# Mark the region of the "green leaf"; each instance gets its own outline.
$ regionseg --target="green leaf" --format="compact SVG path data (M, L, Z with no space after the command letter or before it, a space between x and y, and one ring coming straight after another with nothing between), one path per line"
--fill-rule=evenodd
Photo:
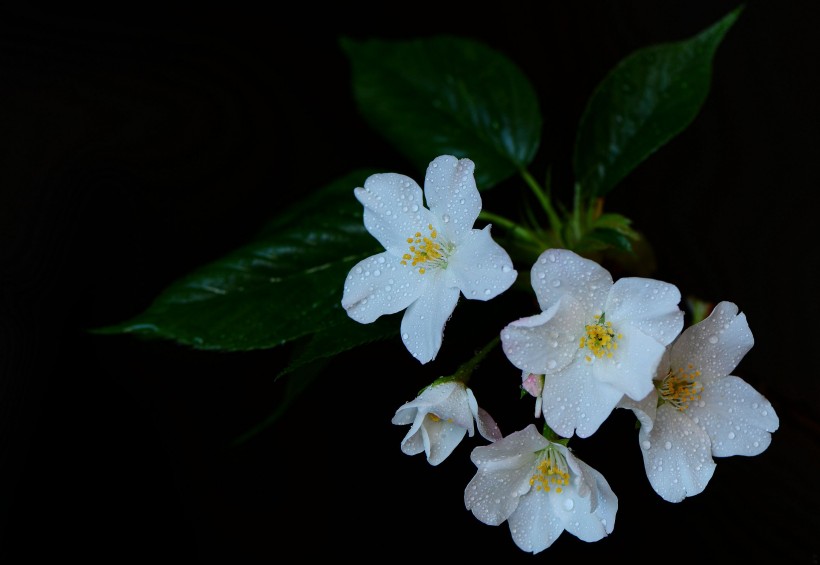
M383 250L378 242L363 228L362 207L353 194L354 187L361 186L370 172L356 171L320 190L298 205L298 213L287 212L261 232L257 240L199 269L169 286L146 311L123 323L98 330L94 333L128 333L169 339L200 349L236 351L275 347L308 335L330 330L344 324L354 324L341 307L343 283L352 266L360 260ZM334 345L336 351L362 343L362 338L354 330L349 341L339 340Z
M476 180L480 189L488 189L531 162L539 146L542 123L537 97L531 84L518 67L505 56L481 43L456 37L440 36L406 41L367 40L359 42L344 37L341 42L351 64L354 97L363 116L372 127L386 138L423 173L435 157L444 154L470 158L476 165Z
M573 166L582 196L604 196L641 162L688 126L700 111L710 89L713 57L724 36L739 16L742 5L713 25L690 39L640 49L617 64L596 88L581 117L574 147Z
M398 335L401 322L394 316L384 316L370 324L359 324L343 314L345 319L334 325L316 332L308 338L307 342L296 352L287 367L279 373L278 378L297 370L315 361L328 358L356 347L377 341L391 338Z

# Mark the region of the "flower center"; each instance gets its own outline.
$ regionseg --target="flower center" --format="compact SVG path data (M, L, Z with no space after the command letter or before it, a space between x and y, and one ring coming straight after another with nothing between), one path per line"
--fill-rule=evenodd
M569 484L569 469L563 455L551 444L550 446L541 451L536 465L536 469L529 481L530 485L535 487L536 491L545 492L550 492L554 487L555 493L561 493L564 487Z
M669 372L660 383L656 383L656 387L659 393L659 404L666 402L671 403L678 411L684 411L692 401L699 400L703 386L697 379L701 373L697 370L693 370L693 366L690 363L685 371L682 367L675 372L670 368Z
M414 267L418 267L419 274L424 274L428 268L446 268L448 261L448 256L452 250L452 246L445 242L443 243L438 240L438 232L434 229L432 225L428 225L429 236L425 236L420 232L416 232L413 237L408 237L407 242L409 245L409 253L405 253L402 257L401 264L406 265L410 264Z
M612 327L612 323L605 320L605 312L600 315L594 316L594 323L585 325L585 334L580 338L579 349L588 349L589 353L585 357L586 361L592 361L592 356L599 359L604 357L612 359L614 351L618 349L618 340L622 339L622 334L616 332Z

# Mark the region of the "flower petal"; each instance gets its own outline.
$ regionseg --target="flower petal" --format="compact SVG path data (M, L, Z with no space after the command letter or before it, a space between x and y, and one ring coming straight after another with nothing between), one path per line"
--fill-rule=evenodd
M485 301L493 298L505 291L515 282L518 274L508 253L492 239L490 232L491 226L487 225L483 230L471 230L466 233L453 254L450 258L447 270L466 298Z
M503 438L502 434L497 424L488 412L479 406L476 417L477 427L480 435L489 441L493 442Z
M449 387L450 393L433 407L431 410L435 415L445 421L449 421L467 431L471 438L474 434L474 420L473 415L469 401L469 396L463 383L451 383L456 386ZM446 385L436 385L433 389L442 387Z
M502 329L500 336L503 350L511 363L526 372L538 374L552 374L562 370L573 361L579 350L578 340L580 336L574 329L582 329L584 322L584 312L579 303L570 296L565 296L544 312L512 322Z
M482 206L482 201L474 177L474 162L467 158L458 159L454 156L442 155L433 160L429 165L426 173L424 185L424 194L429 208L440 221L435 225L449 241L459 244L462 238L474 225Z
M428 225L435 222L434 217L423 205L423 195L421 189L414 180L404 175L393 173L382 173L372 175L366 180L363 187L359 187L354 190L354 195L364 207L363 219L366 230L381 243L384 248L399 258L408 248L407 238L420 231L426 231Z
M446 421L445 419L435 420L428 416L425 421L424 427L429 437L429 449L427 452L427 459L430 464L435 466L439 464L448 457L463 439L466 431L463 427Z
M663 358L666 348L655 339L646 335L636 327L628 324L615 328L623 334L618 341L618 348L614 353L612 358L593 359L591 364L595 378L611 385L618 390L636 400L642 399L654 389L653 380L660 362Z
M534 453L547 447L549 443L541 434L534 424L530 424L522 430L513 433L489 445L474 448L470 456L471 460L478 468L506 460L515 460L515 463L510 463L507 467L514 467L523 464L519 461L522 453L526 455L525 459L530 461L534 460Z
M564 531L565 523L553 512L549 494L532 489L528 494L522 497L517 508L508 519L509 526L513 540L520 549L536 554L551 546Z
M583 358L580 358L559 373L545 376L542 410L547 424L557 433L564 437L570 437L574 434L584 438L592 435L609 415L624 394L611 385L595 379L592 375L592 369Z
M360 323L371 323L381 316L396 313L406 308L424 292L429 280L410 269L397 264L395 259L388 251L363 259L351 269L345 282L341 304L351 318Z
M582 257L573 252L563 249L548 249L541 254L531 269L531 283L542 311L546 311L563 296L568 294L574 297L584 311L584 318L590 317L603 307L607 294L612 286L613 280L610 273L596 262Z
M680 333L683 327L684 312L678 307L681 297L679 289L672 284L652 279L637 277L624 277L615 282L607 299L605 307L606 317L615 326L627 320L647 335L666 345L670 344Z
M444 326L454 310L459 297L459 289L455 287L444 287L442 273L431 273L431 280L423 294L405 310L401 325L401 333L403 341L409 352L423 364L435 358L440 348L442 342ZM418 278L425 278L424 274Z
M737 455L751 456L761 454L771 443L771 433L779 428L779 419L774 409L767 399L741 378L734 376L728 376L704 386L701 395L701 402L692 402L687 410L687 414L704 428L711 439L711 452L716 458Z
M595 484L596 478L595 474L590 472L595 470L579 461L584 471L584 482L590 487L587 496L581 497L575 488L566 489L559 495L552 496L554 512L562 522L566 530L583 541L590 542L598 541L607 535L606 527L594 511L593 504L598 502L596 489L596 499L591 498L592 488Z
M735 304L725 301L716 305L710 315L701 322L686 329L672 346L672 359L673 367L687 367L689 363L701 372L700 380L706 382L729 375L755 343L744 314L738 314L738 308Z
M710 439L704 430L699 426L686 414L679 411L669 404L665 404L658 408L653 428L649 430L642 427L638 437L647 476L654 490L665 500L672 502L681 502L684 498L701 493L713 475L716 465L712 459Z

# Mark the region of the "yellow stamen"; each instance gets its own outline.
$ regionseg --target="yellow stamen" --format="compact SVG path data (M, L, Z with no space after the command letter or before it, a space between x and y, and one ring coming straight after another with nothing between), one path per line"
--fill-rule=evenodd
M448 255L451 250L451 246L442 243L438 241L438 234L437 230L433 228L432 224L428 224L429 236L423 236L421 232L416 232L413 237L407 238L410 253L406 253L402 256L401 265L409 265L415 267L419 266L418 273L423 275L427 270L425 264L429 267L437 267L446 268Z
M588 362L592 361L592 356L596 358L600 359L604 357L608 358L612 358L614 353L618 348L618 340L623 338L622 333L616 333L612 326L611 322L605 320L605 315L594 315L594 323L585 325L585 334L579 339L579 349L588 349L593 356L586 355L584 359Z
M536 491L548 492L554 487L556 493L561 493L564 487L568 485L570 480L569 469L563 455L552 445L543 450L536 466L536 470L529 480L530 485L535 487Z
M689 403L700 399L700 394L704 386L697 379L701 373L699 370L693 370L693 365L689 364L686 370L680 366L676 372L672 368L660 383L655 383L660 396L659 403L667 402L674 406L678 411L684 411L688 407Z

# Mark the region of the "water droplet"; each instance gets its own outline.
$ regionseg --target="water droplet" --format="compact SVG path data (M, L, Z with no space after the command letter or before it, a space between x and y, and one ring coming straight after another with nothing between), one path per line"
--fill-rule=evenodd
M574 502L571 498L566 498L563 502L563 506L565 510L569 511L573 510L574 506Z
M502 272L507 273L511 271L512 270L510 266L504 265L502 268Z
M641 444L642 448L646 450L650 449L651 445L651 443L649 440L645 440L641 442Z
M735 433L733 432L729 432L728 437L731 440L735 439Z
M551 359L551 360L548 361L547 365L548 369L553 369L555 368L557 364L556 361Z
M667 441L664 446L664 447L666 450L670 450L672 447L672 446L671 442Z
M377 261L379 262L377 263L383 264L385 262L385 258L380 256Z
M375 271L374 269L373 275L376 276L380 276L380 270L376 269Z
M448 214L444 214L442 218L444 222L445 223L449 223L450 219L450 217Z
M417 212L419 210L419 206L415 204L414 204L411 209L413 212Z
M713 335L709 337L708 340L710 344L714 344L718 343L719 339L716 335Z
M406 333L405 332L402 336L403 340L405 340L405 341L409 339L409 335Z
M489 288L484 290L484 294L488 296L493 292L489 289Z
M561 281L557 279L554 279L551 283L553 287L558 287L561 285Z

